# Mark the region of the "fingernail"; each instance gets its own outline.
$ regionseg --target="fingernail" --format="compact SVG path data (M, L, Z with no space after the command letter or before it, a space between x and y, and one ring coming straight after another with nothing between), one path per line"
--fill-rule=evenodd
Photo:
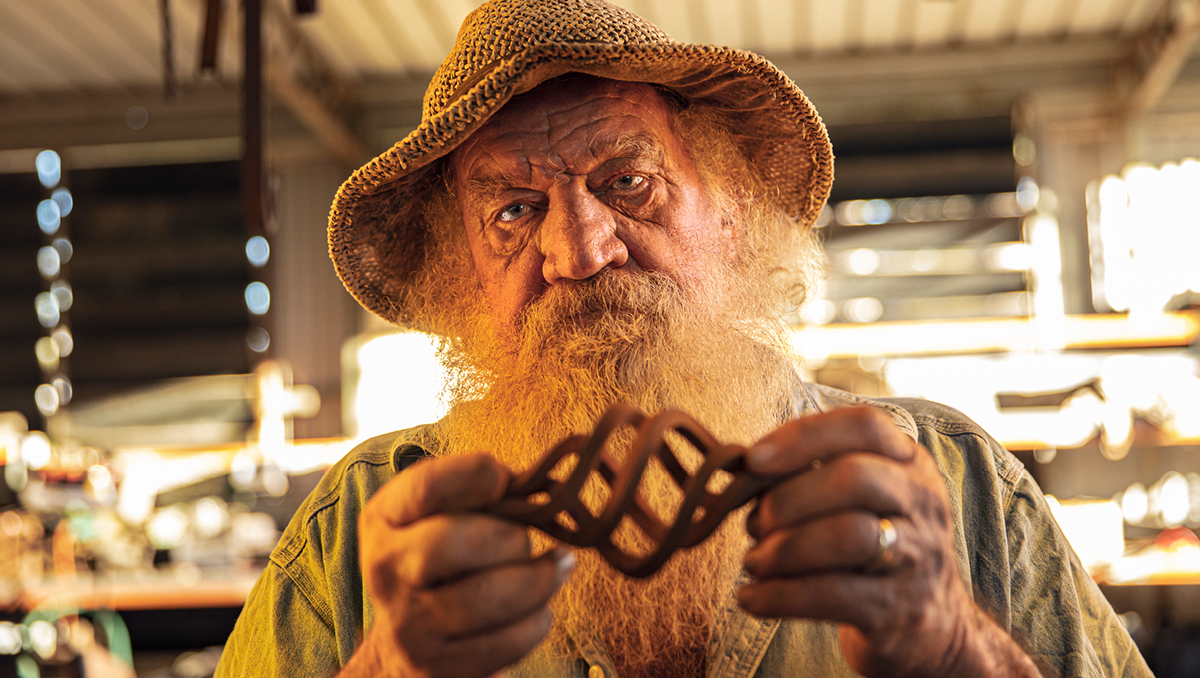
M557 576L560 582L565 580L576 564L576 559L575 555L572 551L568 550L559 557L556 564Z
M773 442L765 441L756 444L750 450L748 454L748 459L750 467L754 469L760 468L772 462L778 454L778 448Z

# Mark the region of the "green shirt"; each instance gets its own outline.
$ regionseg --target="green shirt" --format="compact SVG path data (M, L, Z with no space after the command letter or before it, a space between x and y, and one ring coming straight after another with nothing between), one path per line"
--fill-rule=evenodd
M1030 653L1040 666L1057 676L1151 676L1145 662L1111 608L1077 558L1050 513L1042 493L1021 463L973 422L949 407L914 399L866 399L824 387L803 384L795 395L791 417L863 403L883 409L903 430L931 451L945 480L950 497L959 572L980 605ZM432 425L383 435L364 442L331 468L292 519L252 591L223 653L215 676L330 676L349 660L357 642L373 621L372 605L363 588L357 548L357 521L365 503L384 483L438 446ZM769 620L754 618L734 606L708 649L708 678L854 676L840 653L835 624L805 620ZM593 638L572 638L579 656L559 659L538 648L506 673L511 676L589 676L589 668L600 667L608 678L617 676L608 654Z

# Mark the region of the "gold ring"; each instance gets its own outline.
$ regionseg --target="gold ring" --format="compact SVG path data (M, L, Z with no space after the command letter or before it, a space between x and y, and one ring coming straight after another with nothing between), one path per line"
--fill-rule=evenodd
M894 524L888 518L880 517L878 522L879 528L878 549L873 559L868 565L866 570L873 573L885 571L889 569L896 557L896 546L898 542L898 532Z

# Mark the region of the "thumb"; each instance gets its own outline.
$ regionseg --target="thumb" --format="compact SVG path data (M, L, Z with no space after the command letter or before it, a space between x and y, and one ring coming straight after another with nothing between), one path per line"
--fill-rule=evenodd
M479 453L469 455L432 459L418 462L381 488L372 499L376 509L395 527L405 526L425 517L436 514L485 508L499 500L507 488L512 473L506 467L489 455Z

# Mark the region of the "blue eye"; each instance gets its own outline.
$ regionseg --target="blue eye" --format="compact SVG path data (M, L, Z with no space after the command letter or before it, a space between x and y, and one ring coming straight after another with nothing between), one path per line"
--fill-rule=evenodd
M612 187L617 190L630 190L637 187L644 182L644 177L633 175L622 175L612 182Z
M501 221L508 222L516 221L527 214L531 209L526 203L519 203L510 206L500 213L499 217Z

